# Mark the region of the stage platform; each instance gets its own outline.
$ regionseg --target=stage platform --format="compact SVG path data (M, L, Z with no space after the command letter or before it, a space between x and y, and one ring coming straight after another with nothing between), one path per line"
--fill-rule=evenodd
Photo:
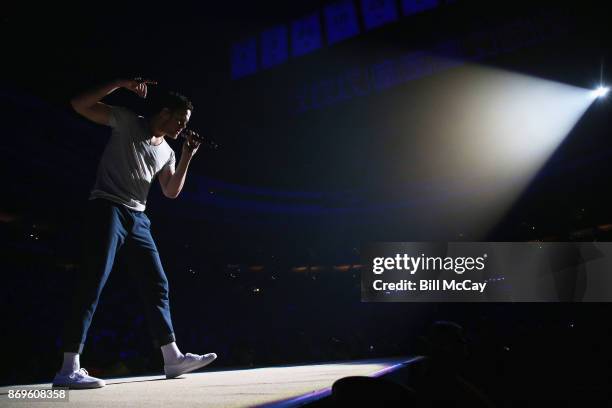
M105 379L107 384L104 388L89 390L70 390L69 402L51 403L54 408L67 407L180 407L202 406L211 407L295 407L324 397L330 394L332 384L338 379L349 376L381 376L418 360L420 356L371 360L348 361L292 366L284 366L231 370L207 370L183 375L177 378L168 380L162 375ZM33 404L39 406L44 403L28 403L8 399L9 389L42 388L52 387L50 383L37 384L8 386L0 387L0 407L24 407Z

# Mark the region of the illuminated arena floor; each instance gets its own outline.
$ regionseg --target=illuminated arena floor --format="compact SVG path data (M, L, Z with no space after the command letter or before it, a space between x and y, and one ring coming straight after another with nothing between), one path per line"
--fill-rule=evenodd
M418 358L398 358L339 362L294 366L284 366L222 371L208 371L186 374L174 379L166 380L164 376L147 376L106 379L107 386L101 389L85 390L70 390L69 402L53 403L54 407L72 406L95 407L176 407L195 406L218 407L250 407L254 406L283 407L299 406L304 403L329 395L332 384L338 379L348 376L380 376L408 364ZM0 407L25 407L24 403L8 399L8 389L39 388L49 388L51 383L0 387Z

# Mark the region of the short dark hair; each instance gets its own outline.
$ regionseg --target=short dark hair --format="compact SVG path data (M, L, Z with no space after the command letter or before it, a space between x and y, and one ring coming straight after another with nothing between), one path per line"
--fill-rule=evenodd
M183 110L188 110L193 111L194 109L192 102L185 96L179 93L170 91L163 93L157 96L153 102L153 112L158 113L165 108L172 112Z

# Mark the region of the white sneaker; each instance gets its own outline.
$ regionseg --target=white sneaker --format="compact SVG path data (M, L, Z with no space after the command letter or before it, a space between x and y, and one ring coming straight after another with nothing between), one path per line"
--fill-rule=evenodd
M70 389L79 389L100 388L106 385L104 380L90 376L89 376L87 371L83 367L77 371L67 374L63 374L57 373L53 381L53 387L67 387Z
M186 353L182 361L176 364L164 365L164 371L166 375L166 378L173 378L186 373L191 372L198 369L203 367L213 362L218 356L214 353L210 353L203 355L199 355L190 353Z

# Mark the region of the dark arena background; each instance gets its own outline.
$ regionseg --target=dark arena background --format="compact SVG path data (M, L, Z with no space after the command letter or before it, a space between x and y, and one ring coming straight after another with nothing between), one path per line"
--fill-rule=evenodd
M62 361L62 326L82 264L82 244L88 235L86 203L110 129L83 119L70 106L72 96L117 78L145 77L158 81L145 100L121 89L103 100L147 116L150 98L171 89L190 97L195 107L189 127L218 144L218 149L201 147L190 164L184 189L176 200L166 199L155 181L148 196L147 211L169 284L173 322L180 350L219 354L212 366L172 381L164 381L162 353L152 345L137 290L127 271L137 266L121 251L101 297L80 362L91 374L109 381L104 389L70 391L70 404L88 406L410 406L581 407L609 406L609 374L612 361L612 304L571 299L539 303L361 302L362 247L373 242L545 241L556 242L607 242L612 236L610 101L592 91L606 85L610 24L602 6L584 2L501 2L380 0L96 3L4 6L0 16L3 73L0 80L2 198L0 202L2 346L1 406L18 404L8 397L9 390L33 384L48 388ZM451 362L429 375L438 340ZM168 140L179 158L183 141Z

